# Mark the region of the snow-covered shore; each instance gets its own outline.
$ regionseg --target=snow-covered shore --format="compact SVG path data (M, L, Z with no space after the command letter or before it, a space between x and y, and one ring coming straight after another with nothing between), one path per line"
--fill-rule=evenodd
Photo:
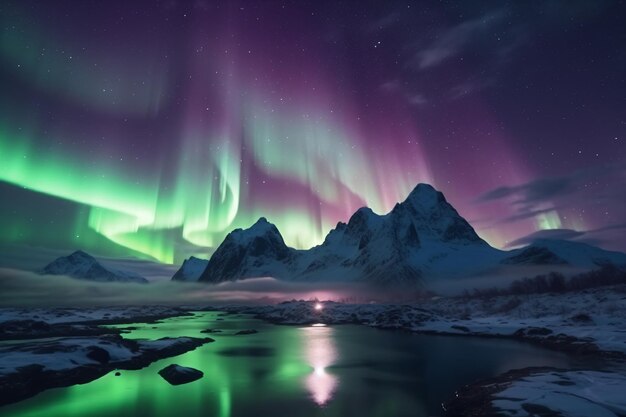
M525 369L513 371L489 381L481 381L461 389L459 395L452 400L445 414L451 416L500 416L523 417L529 416L614 417L626 415L626 364L626 286L613 286L556 294L538 294L519 296L501 296L486 298L437 298L414 304L348 304L331 302L293 301L271 306L249 307L233 306L219 309L234 313L248 313L278 324L301 324L320 323L331 324L356 323L377 327L424 333L511 338L532 342L556 350L619 361L612 371L592 369L567 370Z
M233 313L247 313L278 324L304 324L321 323L330 324L357 323L380 328L400 329L413 332L479 336L508 337L526 340L552 348L578 353L602 354L608 357L626 357L626 286L615 286L558 294L540 294L521 296L501 296L481 299L475 298L438 298L413 304L353 304L330 302L321 302L322 309L316 309L314 301L294 301L265 306L237 306L219 307L219 309Z
M529 417L535 416L574 417L618 417L626 414L626 398L623 394L626 387L626 375L623 368L615 370L566 370L547 368L529 368L518 370L513 370L493 378L476 382L459 389L454 397L443 405L446 415L458 417Z
M46 389L89 382L115 369L140 369L157 360L185 353L213 340L209 338L180 337L155 340L128 340L121 336L121 329L102 327L98 324L118 324L134 322L153 322L164 318L191 314L184 310L176 308L144 306L84 309L0 309L0 405L16 402L34 395Z
M585 371L547 371L534 373L513 382L505 389L493 395L492 406L500 413L505 416L520 416L545 415L549 411L556 415L563 415L571 417L615 417L626 414L626 397L623 392L626 387L626 375L613 372Z
M626 358L626 286L612 286L567 293L483 298L436 298L412 304L356 304L327 301L294 301L262 306L191 307L181 308L150 306L137 307L38 309L0 309L0 328L6 336L0 346L0 397L17 401L48 388L90 381L114 369L137 369L159 358L180 354L212 340L208 339L183 338L143 341L125 340L118 334L120 330L98 326L104 324L139 322L152 322L163 318L190 314L194 310L217 310L238 314L252 314L261 319L280 324L332 324L355 323L374 327L424 333L432 333L465 336L502 337L528 341L553 349L622 361ZM493 381L485 381L460 389L470 393L461 399L482 398L481 406L496 414L515 416L533 415L533 410L555 410L566 415L577 415L564 408L563 401L570 397L584 402L580 409L599 410L597 416L623 415L624 403L616 399L615 390L626 390L626 374L623 364L610 371L594 369L564 370L520 370ZM463 402L462 406L468 413L451 415L483 415L484 408L473 408ZM607 390L593 388L599 385L607 386Z
M165 318L178 316L188 314L185 310L175 307L142 305L144 306L120 306L85 308L0 308L0 324L9 321L20 320L32 320L44 322L48 324L73 323L115 323L148 322Z
M125 340L119 335L112 334L95 337L79 337L57 338L11 343L3 343L0 347L0 405L11 403L30 397L46 389L89 382L98 378L113 370L120 369L140 369L157 360L181 354L213 341L211 338L194 338L190 337L164 338L156 340Z

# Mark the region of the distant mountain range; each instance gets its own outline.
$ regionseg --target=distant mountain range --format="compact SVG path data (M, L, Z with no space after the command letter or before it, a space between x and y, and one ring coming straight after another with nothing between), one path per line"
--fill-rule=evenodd
M386 215L377 215L368 208L361 208L354 213L347 224L341 222L329 232L322 244L307 250L297 250L287 246L276 226L262 217L248 229L237 229L229 233L208 261L193 258L187 259L172 279L176 280L214 283L266 276L293 281L361 281L386 285L420 285L424 278L459 277L481 273L507 265L567 265L586 268L608 264L626 266L626 254L607 251L579 242L548 240L537 241L527 247L510 251L504 251L494 248L478 236L472 227L446 200L443 194L427 184L418 184L403 203L399 203Z
M149 283L146 279L132 272L121 271L105 267L92 256L84 252L79 250L67 256L60 257L44 267L41 273L49 275L63 275L78 279L99 282L124 282Z

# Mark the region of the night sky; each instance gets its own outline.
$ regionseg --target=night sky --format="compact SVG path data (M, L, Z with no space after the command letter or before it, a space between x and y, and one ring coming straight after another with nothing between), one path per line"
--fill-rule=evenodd
M626 251L626 4L622 1L403 2L387 1L5 1L0 6L0 243L5 246L61 250L83 249L97 255L150 257L170 264L190 255L208 256L232 228L249 226L261 215L277 225L288 245L304 249L319 243L330 229L365 204L379 213L387 212L419 182L433 183L490 244L505 249L545 236L584 241L611 249Z

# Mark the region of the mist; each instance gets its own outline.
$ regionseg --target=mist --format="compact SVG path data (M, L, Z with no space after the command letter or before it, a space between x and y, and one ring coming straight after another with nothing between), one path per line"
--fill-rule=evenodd
M172 281L154 281L149 284L86 281L59 275L43 275L28 271L4 268L0 268L0 286L3 290L0 299L0 307L81 307L129 305L197 305L250 304L270 304L293 299L348 300L366 301L376 295L372 289L362 285L351 283L300 283L280 281L272 278L253 278L235 282L227 282L214 285L203 283L187 283Z
M8 268L0 268L0 286L3 290L0 299L0 307L81 307L129 305L199 305L250 304L271 304L294 299L310 300L315 299L364 303L371 302L415 302L433 295L452 296L461 294L465 290L508 287L515 280L526 277L532 277L552 271L558 271L568 276L577 273L579 269L568 267L552 268L548 271L545 267L530 266L513 268L502 268L487 275L452 279L425 278L425 287L421 289L386 289L355 282L298 282L278 280L270 277L254 278L217 284L182 282L160 279L153 280L148 284L113 282L97 282L77 279L61 275L43 275L35 272Z

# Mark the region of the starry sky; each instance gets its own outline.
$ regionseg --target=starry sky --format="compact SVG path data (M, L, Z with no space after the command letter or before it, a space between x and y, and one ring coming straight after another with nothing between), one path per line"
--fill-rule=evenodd
M500 248L516 247L541 236L575 240L626 251L626 4L622 1L471 2L333 1L17 1L5 0L0 5L0 240L2 246L63 250L84 249L96 255L152 259L174 264L191 255L207 257L231 229L250 226L261 215L277 225L288 245L304 249L320 243L327 232L363 205L385 214L420 181L436 186L489 243Z

